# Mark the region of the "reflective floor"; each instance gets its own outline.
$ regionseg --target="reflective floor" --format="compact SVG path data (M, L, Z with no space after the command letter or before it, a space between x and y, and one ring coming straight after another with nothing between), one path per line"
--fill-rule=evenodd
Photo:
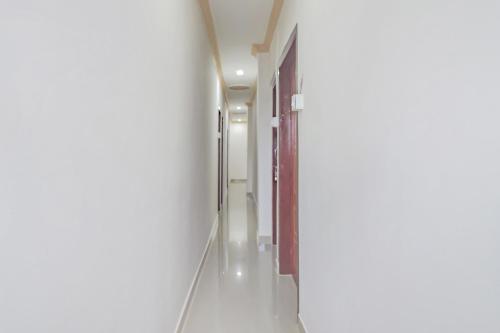
M273 264L274 259L273 250L270 246L258 246L256 238L256 222L254 206L246 194L246 184L231 184L229 190L229 198L220 217L217 236L208 255L202 274L189 311L183 333L299 333L296 317L297 309L297 293L294 281L290 276L280 277L276 274Z

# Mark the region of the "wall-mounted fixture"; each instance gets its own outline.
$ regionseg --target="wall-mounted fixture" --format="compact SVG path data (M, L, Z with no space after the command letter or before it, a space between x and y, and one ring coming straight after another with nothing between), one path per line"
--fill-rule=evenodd
M280 127L279 126L279 117L272 117L271 120L271 127L276 128Z
M302 94L296 94L292 96L292 100L291 105L292 111L294 111L295 112L304 110L304 95Z

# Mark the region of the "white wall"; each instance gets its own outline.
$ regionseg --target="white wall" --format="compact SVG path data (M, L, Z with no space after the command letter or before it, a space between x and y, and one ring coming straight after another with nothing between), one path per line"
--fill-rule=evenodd
M258 231L260 236L272 236L272 140L272 129L271 125L272 115L272 103L273 99L272 92L273 88L272 85L273 75L275 71L275 67L273 59L273 49L270 53L260 54L258 56L259 75L257 81L257 103L256 112L258 116L257 122L258 172L259 202L258 209Z
M229 176L230 180L234 179L239 180L247 179L247 143L248 139L247 128L247 123L230 122L229 147Z
M500 47L498 42L500 4L496 1L367 1L286 0L274 42L277 52L272 58L276 65L293 26L299 23L299 81L303 74L306 109L299 118L300 312L310 333L346 332L500 332L500 283L500 178L498 172L500 168L500 103L498 97L500 70Z
M252 194L253 200L254 198L256 204L258 204L259 197L258 182L258 172L257 129L257 115L256 110L255 100L249 105L248 112L248 122L247 129L248 133L247 172L247 192Z
M256 99L255 97L251 104L249 119L253 122L252 131L252 141L251 145L252 153L253 158L250 161L252 168L252 175L251 180L253 191L253 197L256 205L258 205L259 197L258 172L258 162L259 160L257 146L258 135L257 131L258 121L258 115L256 111Z
M0 2L0 42L2 49L0 59L0 296L0 331L14 333L41 332L59 333L74 332L173 332L216 214L217 172L217 81L200 9L196 1L139 1L97 0L84 1L27 0Z
M255 197L257 189L254 186L254 179L256 176L256 170L254 166L256 158L256 148L255 144L256 138L256 125L254 119L255 114L252 110L252 105L247 104L248 107L247 112L247 160L246 158L247 165L247 193L251 194Z

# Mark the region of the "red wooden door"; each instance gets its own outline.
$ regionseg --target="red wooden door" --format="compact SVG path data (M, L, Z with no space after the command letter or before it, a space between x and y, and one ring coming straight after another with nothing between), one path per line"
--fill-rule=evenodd
M277 198L278 188L277 190L278 182L277 184L278 178L278 131L276 127L272 127L272 152L273 156L272 165L272 237L273 245L277 245ZM276 110L276 85L273 89L273 108L272 113L273 117L277 117Z
M220 162L220 180L219 185L221 190L220 191L220 199L219 197L220 202L220 206L222 209L224 198L224 184L223 180L224 176L224 151L225 143L224 144L225 137L224 135L225 131L225 127L224 118L225 117L221 116L221 132L220 130L221 136L221 150L219 164Z
M297 178L297 113L291 111L291 101L292 95L296 93L296 42L294 41L279 71L280 112L279 153L279 248L280 274L292 274L298 285L298 241Z

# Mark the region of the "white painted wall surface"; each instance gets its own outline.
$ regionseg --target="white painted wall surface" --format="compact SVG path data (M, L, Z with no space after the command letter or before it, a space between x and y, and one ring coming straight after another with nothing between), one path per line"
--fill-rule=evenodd
M247 179L247 143L248 139L247 128L247 123L242 123L231 122L230 127L229 154L229 176L230 180L234 179L239 180Z
M247 124L247 161L246 159L247 167L247 194L256 195L256 190L254 187L254 178L256 175L256 171L254 168L254 162L256 159L256 148L254 143L256 134L256 125L254 119L254 115L255 115L252 111L252 107L248 105Z
M251 114L249 115L249 119L252 119L253 125L252 143L251 146L253 158L250 162L252 166L252 174L253 172L252 179L253 197L256 205L258 206L259 199L259 195L260 191L259 192L258 175L258 161L259 159L257 147L258 135L257 131L258 121L258 115L256 111L256 97L252 102L251 110Z
M275 65L295 24L299 23L299 83L303 73L306 108L299 116L300 312L310 333L347 332L414 332L495 333L500 331L500 257L500 179L498 171L500 167L500 103L498 97L500 70L500 45L498 41L500 3L496 1L385 1L379 2L310 0L306 1L286 0L274 42L277 52L274 57Z
M258 166L257 133L257 115L256 111L255 98L251 105L248 109L248 119L247 130L248 134L247 171L247 193L251 193L254 200L257 205L259 199L258 178Z
M199 7L197 1L140 1L96 0L84 1L29 0L0 2L0 74L0 313L0 331L12 333L173 332L216 213L217 174L216 157L217 106L216 75Z
M258 231L260 236L272 236L272 140L272 129L271 125L272 113L272 90L273 88L271 84L275 70L273 58L273 49L272 52L258 55L259 74L257 84L257 93L256 112L258 116L257 122L258 170L259 204L258 209Z

